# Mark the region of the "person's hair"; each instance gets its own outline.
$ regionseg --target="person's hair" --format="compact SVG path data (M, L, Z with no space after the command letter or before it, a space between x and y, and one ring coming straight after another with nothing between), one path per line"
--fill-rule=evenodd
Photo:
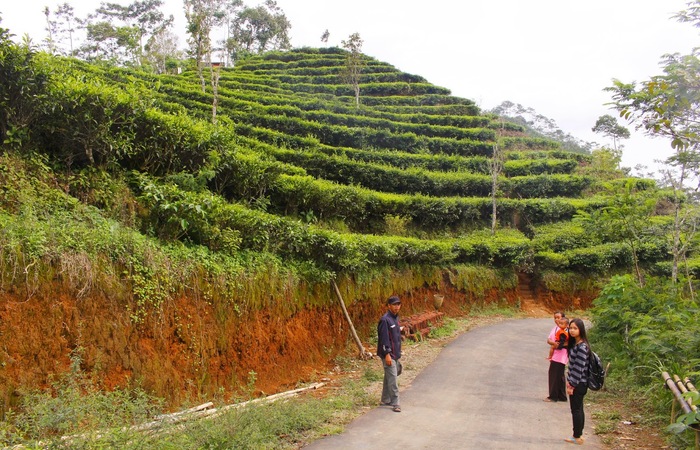
M585 325L582 319L578 318L572 318L569 323L574 323L577 327L579 331L580 341L585 343L590 349L590 346L587 339L587 335ZM570 335L569 343L568 348L571 348L577 344L575 338Z
M556 311L552 314L555 315L560 314L562 318L565 318L566 317L564 312L562 311Z
M568 325L570 322L570 320L564 316L562 316L561 320L564 320Z

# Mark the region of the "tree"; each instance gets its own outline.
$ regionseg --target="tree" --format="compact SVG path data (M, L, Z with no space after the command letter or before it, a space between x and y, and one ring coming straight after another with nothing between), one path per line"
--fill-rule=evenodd
M629 139L630 135L629 129L623 126L618 124L617 119L609 115L603 115L598 118L592 130L594 132L613 139L613 148L617 153L618 147L618 141L622 139Z
M365 61L361 52L363 41L357 32L350 35L348 39L341 41L342 46L348 51L345 62L345 66L342 73L342 77L344 81L350 84L353 89L355 96L356 105L359 109L360 100L359 102L361 72L365 65Z
M185 0L185 9L188 26L190 52L195 56L196 66L203 92L206 93L206 84L203 73L204 66L208 67L210 76L209 81L212 88L212 123L216 125L217 119L218 95L219 80L221 67L220 63L212 64L212 53L216 50L212 47L211 34L215 27L222 25L226 16L225 5L225 0Z
M179 62L182 58L183 52L178 49L178 38L173 32L166 28L158 31L151 36L146 45L144 59L147 64L158 74L167 73L177 73Z
M274 0L266 0L263 5L255 7L245 7L234 16L230 24L231 36L227 41L226 47L235 61L240 54L258 54L270 50L285 50L290 48L289 32L291 24L282 10Z
M628 175L629 168L621 169L620 167L622 151L608 148L594 149L591 153L591 162L587 165L581 165L577 170L578 173L591 175L600 180L610 180L620 178Z
M501 129L497 133L496 140L493 146L493 151L492 158L488 161L489 168L492 178L492 217L491 232L495 236L497 224L497 205L498 183L498 179L503 170L505 157L503 150L499 144L501 135L501 131L503 128L503 120L501 123Z
M58 4L53 12L47 7L44 8L44 15L46 16L47 26L46 28L47 36L45 40L49 53L74 56L74 35L77 26L83 26L83 21L75 16L74 8L68 3ZM68 49L64 48L64 43L66 39L68 42Z
M700 224L700 208L698 200L700 193L700 185L697 175L700 171L700 155L696 152L680 151L669 159L666 166L661 170L662 179L661 180L662 186L670 188L672 194L670 198L673 208L673 216L674 220L672 229L671 252L673 258L671 272L671 279L673 283L677 283L679 276L679 267L682 262L686 262L686 254L690 251ZM690 277L686 266L686 275L690 282ZM689 282L689 286L692 294L692 283Z
M229 0L224 7L225 13L226 35L225 40L221 43L225 53L226 65L230 67L235 60L237 48L235 39L233 37L233 28L239 13L243 5L243 0Z
M87 59L109 60L116 64L127 64L141 66L145 46L148 39L156 33L171 26L173 20L173 16L167 17L158 9L163 5L163 0L138 0L127 6L114 3L102 3L96 11L87 18L86 25L87 35L85 44L80 49L81 54Z
M655 211L657 203L657 198L654 192L636 189L634 180L629 180L617 191L612 191L609 205L589 213L580 213L579 218L590 235L598 236L604 241L621 241L630 249L634 269L640 286L644 287L644 278L639 263L639 249L645 237L653 234L650 219Z
M321 42L326 43L327 43L330 36L329 30L327 28L321 36Z
M543 137L558 141L563 149L574 152L581 153L588 153L593 146L593 143L583 141L560 129L554 120L538 113L533 108L528 107L508 101L505 101L488 112L504 117L510 122L516 123L522 125L534 135Z
M50 54L56 54L56 39L55 35L57 34L57 24L55 20L51 20L51 15L48 6L45 6L43 12L45 16L46 20L46 28L47 36L44 41L46 44L47 49Z
M612 104L621 116L649 135L668 138L675 154L666 161L667 168L664 173L666 183L674 187L674 227L672 242L672 251L673 259L672 280L675 284L680 262L684 260L689 247L682 242L681 236L687 233L695 234L695 220L687 220L696 214L684 212L685 198L692 199L699 186L697 181L700 176L700 168L698 164L700 149L700 49L696 48L688 55L670 54L662 56L663 75L652 76L649 80L639 83L626 83L613 79L613 86L606 88L612 95ZM700 0L689 3L689 8L673 16L680 22L689 22L700 28Z

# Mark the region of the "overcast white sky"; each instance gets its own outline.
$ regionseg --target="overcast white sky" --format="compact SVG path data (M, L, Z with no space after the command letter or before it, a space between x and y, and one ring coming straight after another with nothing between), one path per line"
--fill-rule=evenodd
M327 28L330 33L329 45L338 45L353 32L359 32L364 41L364 53L391 64L403 71L423 76L430 82L450 89L454 95L473 99L486 110L508 100L533 108L539 113L555 120L561 129L581 139L603 143L605 139L589 131L599 116L607 113L617 116L604 105L612 99L604 90L616 78L626 82L641 81L661 73L658 63L664 53L689 53L694 46L700 46L699 32L690 25L676 22L669 16L687 7L688 0L422 0L334 0L276 0L292 24L291 37L293 46L322 46L321 35ZM74 6L78 15L83 16L97 8L98 0L65 0L50 2L43 0L3 0L0 10L3 26L19 37L28 32L37 43L44 37L43 6L52 8L66 1ZM623 166L631 167L641 163L653 167L653 161L668 156L671 151L668 141L648 138L633 132L633 138L624 142ZM165 0L165 12L176 16L175 32L182 35L181 46L185 45L182 0ZM247 5L259 4L259 0L246 0ZM110 0L129 5L130 0Z

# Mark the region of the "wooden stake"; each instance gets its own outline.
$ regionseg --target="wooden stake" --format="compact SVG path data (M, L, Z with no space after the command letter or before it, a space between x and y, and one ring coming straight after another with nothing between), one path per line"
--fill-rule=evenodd
M352 335L357 346L359 351L359 355L361 359L369 359L373 357L372 353L368 352L363 346L357 334L350 317L341 294L335 280L331 280L332 285L336 294L338 298L345 317L350 327Z

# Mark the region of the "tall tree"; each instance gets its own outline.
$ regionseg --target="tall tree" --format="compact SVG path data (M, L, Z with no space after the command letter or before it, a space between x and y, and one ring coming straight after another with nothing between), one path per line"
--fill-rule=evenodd
M87 18L87 35L86 42L81 49L83 55L90 59L107 59L119 64L141 65L141 61L146 43L151 36L160 30L170 27L173 20L172 16L167 17L158 9L163 5L163 0L138 0L126 6L119 4L102 2L99 8Z
M204 78L204 67L209 69L209 82L212 89L212 123L217 124L218 93L221 65L221 61L214 64L212 60L212 55L216 50L212 45L211 33L214 29L222 25L226 15L225 0L185 0L185 10L188 26L190 52L195 58L196 66L202 89L206 93L207 84Z
M56 54L56 42L58 30L57 31L58 26L56 20L52 20L50 10L48 6L45 6L43 12L45 16L46 20L46 29L47 35L44 41L46 45L47 51L51 54Z
M75 16L74 8L68 3L63 3L56 6L52 12L47 5L44 9L44 14L46 18L47 24L46 28L47 34L45 41L49 52L53 54L70 55L74 55L74 37L77 28L84 25L83 20Z
M231 66L233 61L235 61L237 50L237 44L233 34L235 25L239 14L244 5L242 0L229 0L224 6L225 15L226 35L224 40L221 44L225 52L226 67Z
M580 213L579 218L591 235L600 237L604 241L621 241L629 248L632 258L633 267L640 286L644 286L644 277L639 262L639 251L644 238L654 233L650 220L655 211L658 200L655 193L648 190L638 190L633 180L628 180L621 188L610 191L611 195L609 204L603 208L587 213Z
M355 95L356 107L359 108L360 102L360 86L361 74L365 64L361 50L362 50L363 41L358 32L351 34L347 40L342 40L341 44L348 52L346 56L345 65L342 74L343 79L352 87Z
M492 157L489 161L489 168L492 179L492 187L491 191L492 203L492 216L491 231L492 235L495 235L497 226L497 203L499 183L498 184L499 177L503 170L505 157L502 146L500 144L501 133L504 125L503 119L501 122L501 129L497 132L496 139L493 146L493 152Z
M594 132L613 139L613 148L616 152L618 149L618 140L627 139L630 137L630 133L629 129L619 124L616 118L606 114L598 118L592 130Z
M695 48L689 55L682 55L677 53L664 55L661 62L663 73L640 83L625 83L619 80L613 80L613 86L606 88L612 95L613 100L612 105L619 111L620 115L650 135L668 138L675 154L665 162L669 168L666 172L667 182L673 186L676 194L689 195L698 189L697 181L700 176L700 167L697 163L700 151L700 49ZM686 201L674 200L675 216L672 245L673 263L673 279L675 283L679 264L685 257L687 247L682 244L680 237L687 231L695 231L695 223L684 219L685 215L682 210ZM688 9L680 12L674 16L678 21L691 23L700 28L700 0L696 0L688 4Z
M147 64L158 74L165 73L177 73L179 62L183 56L183 52L178 49L178 37L173 32L166 28L164 28L153 34L149 39L146 45L144 59Z
M291 24L282 10L274 0L266 0L263 4L256 7L245 7L237 13L230 24L231 34L226 46L235 61L240 54L250 53L257 54L270 50L285 50L290 48L289 32Z
M503 102L488 112L490 112L505 118L510 122L521 124L532 133L534 134L560 142L563 149L579 153L588 153L593 146L593 143L583 141L560 129L555 120L554 120L536 112L533 108L524 106L510 101L503 101Z
M601 180L608 180L617 179L628 175L629 169L620 167L622 154L622 150L616 150L608 148L600 148L592 150L590 163L586 165L580 165L577 169L577 173L593 176Z

